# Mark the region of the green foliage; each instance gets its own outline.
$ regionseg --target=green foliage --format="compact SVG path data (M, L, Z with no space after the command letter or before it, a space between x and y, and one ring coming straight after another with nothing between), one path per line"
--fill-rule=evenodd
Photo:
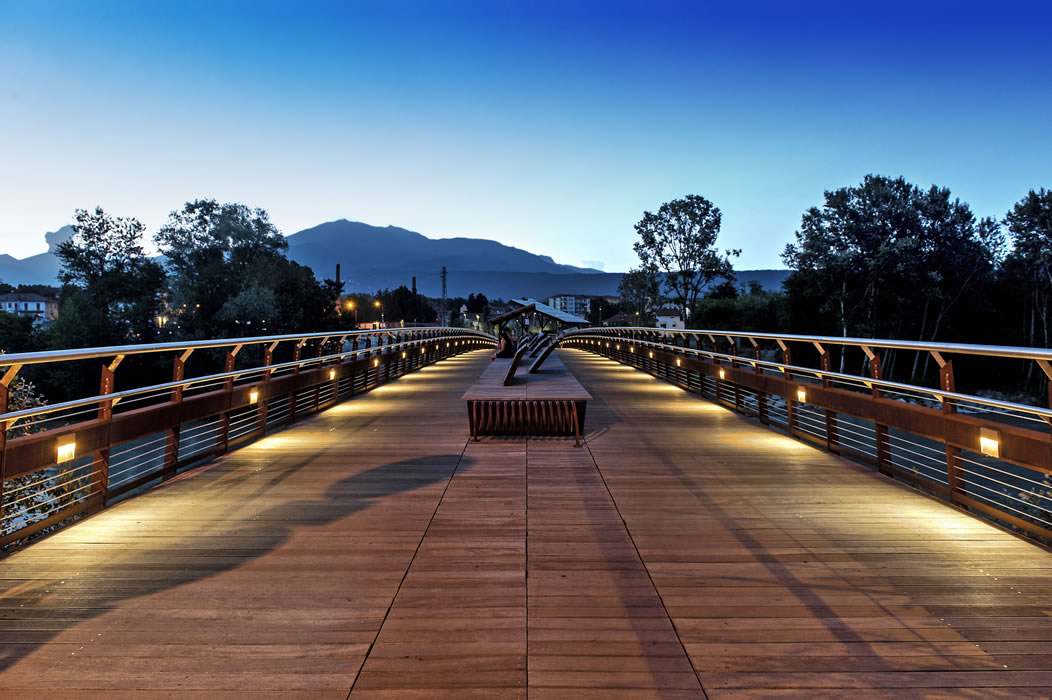
M721 211L711 202L700 195L687 195L687 197L662 204L657 213L644 212L643 218L634 226L640 238L633 246L645 270L663 271L665 286L681 310L693 308L702 289L715 279L732 277L733 270L730 257L740 255L740 250L727 250L721 255L715 245L721 225Z
M30 316L25 316L14 314L4 311L0 311L0 348L0 352L28 352L38 347L37 333L34 328L34 318Z
M656 317L654 313L660 302L660 286L655 268L651 266L644 266L633 269L623 275L618 287L618 295L622 297L623 313L636 318L636 325L651 326L656 323Z
M278 334L315 331L337 324L338 284L329 280L318 282L311 269L286 259L287 241L270 221L266 211L234 203L220 204L213 200L195 200L174 213L154 237L169 266L175 326L179 336L196 339L261 334Z
M1004 265L1003 279L1019 291L1015 302L1026 310L1023 326L1025 343L1050 347L1049 304L1052 294L1052 192L1042 188L1036 191L1032 190L1016 204L1003 220L1012 236L1013 248Z
M825 204L806 211L794 243L787 245L782 258L792 270L784 288L812 313L834 318L838 335L936 340L954 306L991 277L1003 250L1004 240L996 221L988 219L977 222L968 205L950 197L949 189L932 187L926 192L902 179L870 175L857 187L847 187L825 193ZM822 325L793 314L806 325L800 332Z
M153 339L156 327L155 317L160 305L160 296L165 280L164 269L146 256L142 243L144 226L135 218L111 217L99 206L94 211L76 210L73 238L58 245L57 252L61 265L59 277L63 284L59 317L47 330L47 344L54 349L119 344Z

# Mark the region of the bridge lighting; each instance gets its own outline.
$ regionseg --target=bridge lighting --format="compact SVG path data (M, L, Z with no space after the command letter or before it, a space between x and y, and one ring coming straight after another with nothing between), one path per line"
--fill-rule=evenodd
M653 359L653 353L651 350L648 354L650 359Z
M630 352L633 352L634 354L634 347L630 347Z
M681 364L681 361L682 360L678 359L676 361L676 365L678 368Z
M375 359L374 360L374 367L378 367L378 358L377 358Z
M250 392L249 400L250 399L250 404L254 404L258 402L258 390L254 389Z
M721 380L725 379L725 371L724 369L720 369L719 372L719 377Z
M620 351L620 345L618 345L620 344L616 345L616 350Z
M336 375L335 370L336 369L331 369L329 373L329 378L330 380L334 380Z
M60 463L71 461L75 458L76 450L76 443L75 441L57 446L57 462Z
M806 393L805 389L801 387L797 389L797 398L800 403L806 403Z
M1000 458L1000 433L994 429L980 428L980 450L983 455L995 458Z
M405 359L407 354L404 350L402 353L402 358Z

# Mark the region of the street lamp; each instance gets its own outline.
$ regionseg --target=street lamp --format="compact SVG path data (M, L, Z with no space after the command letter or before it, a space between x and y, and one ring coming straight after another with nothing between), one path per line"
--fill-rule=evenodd
M386 327L384 315L384 309L383 305L382 300L374 300L374 307L381 309L381 327Z
M357 308L354 302L349 300L347 303L347 309L354 312L354 326L356 329L358 325L357 314Z

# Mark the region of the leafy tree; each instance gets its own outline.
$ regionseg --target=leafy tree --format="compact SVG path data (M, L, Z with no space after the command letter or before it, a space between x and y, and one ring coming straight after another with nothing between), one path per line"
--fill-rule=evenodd
M0 310L0 352L26 352L38 348L34 327L34 318L30 316L24 316Z
M473 314L481 314L488 308L489 304L487 297L484 294L481 293L477 294L470 294L466 300L467 312Z
M329 280L318 282L310 269L286 259L287 242L270 220L266 211L235 203L220 204L214 200L196 200L173 212L154 239L167 259L178 327L182 335L193 338L229 337L260 332L275 334L316 331L336 327L339 284Z
M623 312L630 315L635 315L640 325L653 326L656 322L656 317L654 313L660 301L660 286L657 273L652 267L643 266L631 270L623 275L617 290L623 301Z
M1024 292L1024 301L1029 308L1025 326L1024 337L1028 344L1050 347L1049 302L1052 295L1052 192L1042 188L1036 191L1032 190L1016 204L1005 217L1004 222L1012 237L1013 247L1005 266Z
M928 340L936 339L952 309L976 287L978 279L990 276L1003 250L1003 237L996 222L988 219L977 222L967 204L951 198L949 190L932 186L926 192L900 178L868 175L860 185L826 192L824 206L810 208L804 215L794 243L787 245L782 259L793 271L783 285L795 304L802 305L795 324L797 332L822 332L820 316L833 319L839 334L875 337L907 337Z
M59 278L63 285L59 318L47 329L51 347L66 348L131 342L153 338L156 326L154 318L160 306L165 277L163 267L146 256L142 243L144 226L135 218L111 217L99 206L94 211L76 210L73 237L57 246L61 266Z
M688 195L684 198L662 204L657 213L645 212L635 228L640 238L633 246L644 268L663 271L665 284L681 309L693 309L701 290L716 278L730 278L733 270L730 257L740 255L740 250L726 250L722 256L715 245L721 224L721 211L711 202L700 195Z

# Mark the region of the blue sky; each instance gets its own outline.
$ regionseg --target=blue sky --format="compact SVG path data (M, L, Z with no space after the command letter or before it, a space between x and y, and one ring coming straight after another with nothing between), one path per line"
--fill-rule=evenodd
M912 3L414 2L64 2L0 0L0 251L20 257L44 251L43 233L70 222L74 208L101 205L113 214L139 217L152 232L186 200L205 196L264 207L285 234L338 217L401 226L435 237L460 235L491 238L568 262L624 270L635 263L633 226L643 211L689 193L705 195L724 211L721 246L743 248L738 268L775 267L805 208L822 202L822 191L859 182L866 173L901 175L920 185L946 185L978 214L1000 216L1031 188L1052 186L1052 4L1046 2Z

